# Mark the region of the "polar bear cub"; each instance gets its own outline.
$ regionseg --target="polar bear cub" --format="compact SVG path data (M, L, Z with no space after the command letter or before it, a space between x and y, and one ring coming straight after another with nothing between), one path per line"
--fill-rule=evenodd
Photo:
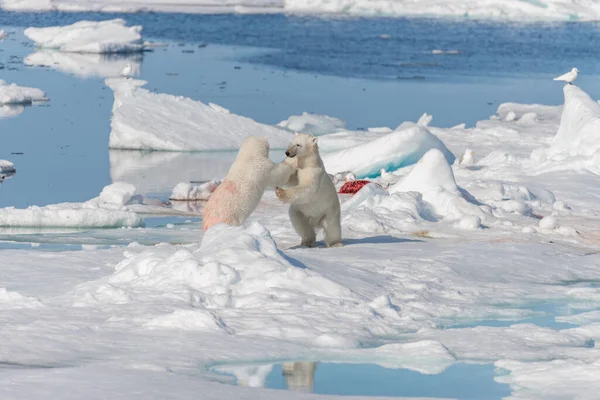
M263 194L266 187L274 187L286 184L295 173L296 169L296 161L287 157L282 163L276 164L268 158L269 146L267 138L261 138L249 135L243 142L236 158L224 180L209 198L203 212L203 227L205 231L214 225L221 223L237 226L242 225L249 216L256 208Z
M289 211L290 220L296 231L301 237L301 246L315 247L316 243L316 234L315 229L322 227L325 232L325 242L328 247L337 247L342 246L340 216L340 202L334 184L326 172L318 150L317 138L309 134L297 134L286 152L286 157L297 159L297 185L286 189L276 188L276 194L282 201L291 203Z

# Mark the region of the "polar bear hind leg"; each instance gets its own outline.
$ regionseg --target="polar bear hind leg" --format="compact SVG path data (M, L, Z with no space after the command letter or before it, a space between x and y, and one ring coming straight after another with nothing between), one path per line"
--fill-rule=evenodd
M225 180L211 195L203 211L203 230L205 231L216 224L223 223L231 225L240 225L239 219L235 209L235 201L237 192L237 188L234 182Z
M332 213L325 216L323 220L323 226L325 233L325 240L327 247L342 247L343 245L341 235L341 226L340 217L341 219L339 208L337 211Z
M289 216L292 224L294 228L298 234L301 238L301 246L310 247L316 247L316 235L314 227L310 223L309 219L303 214L295 207L291 206L289 210Z

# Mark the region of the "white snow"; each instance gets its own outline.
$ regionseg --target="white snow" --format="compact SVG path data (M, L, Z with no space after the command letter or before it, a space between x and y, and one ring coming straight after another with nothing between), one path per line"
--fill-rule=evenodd
M193 184L185 182L181 182L175 186L169 200L186 201L207 200L215 189L219 186L220 182L221 181L214 180L199 184Z
M8 32L7 34L4 30L0 29L0 40L2 40L6 38L7 36L8 38Z
M326 169L330 174L345 171L351 171L358 177L371 177L379 175L382 168L391 171L415 163L429 150L433 148L440 149L450 164L454 161L455 157L438 138L421 125L413 124L398 129L388 134L362 144L346 149L324 154L323 159Z
M286 120L280 122L276 125L294 132L303 133L307 133L315 135L322 135L346 130L345 129L346 123L341 119L323 115L312 114L305 112L301 115L291 116Z
M104 188L99 197L83 203L63 203L44 206L31 206L25 209L17 209L13 207L0 208L0 227L57 228L101 228L134 227L143 226L144 222L142 217L136 213L127 209L126 205L132 201L135 190L135 186L125 183L115 183Z
M211 103L207 105L201 102L179 96L152 93L142 87L147 82L133 79L109 79L105 82L114 92L115 100L113 108L109 146L112 149L185 151L237 149L245 137L250 135L267 137L271 148L286 148L293 135L289 131L259 123L251 119L237 115L222 107Z
M500 2L490 0L463 2L452 0L432 0L416 2L408 2L404 0L231 0L217 2L209 0L193 0L185 3L169 2L158 0L128 0L124 1L108 0L2 0L1 7L8 10L29 11L48 11L55 10L64 11L139 12L144 11L198 13L288 13L325 15L330 14L365 16L413 17L418 16L441 17L475 18L522 21L551 20L567 21L578 20L600 20L600 7L592 0L577 1L573 0L548 0L536 2L523 2L515 0L507 0ZM387 39L390 35L382 34L380 38Z
M42 90L35 88L17 86L15 83L9 84L3 80L0 80L0 105L26 105L34 102L45 101L47 100L45 93Z
M141 34L142 26L127 26L123 18L103 21L80 21L68 26L58 26L42 28L29 27L23 33L40 47L59 50L64 52L85 53L126 53L139 52L144 50L143 42Z
M24 61L25 65L32 66L46 66L67 73L83 77L99 76L100 77L118 77L126 64L132 65L133 75L138 75L141 68L141 56L138 54L130 54L126 55L118 54L65 53L57 50L45 49L41 49L25 57Z

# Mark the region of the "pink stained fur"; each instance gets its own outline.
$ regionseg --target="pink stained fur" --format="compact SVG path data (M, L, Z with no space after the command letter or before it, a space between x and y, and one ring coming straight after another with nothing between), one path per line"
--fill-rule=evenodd
M217 224L222 223L235 225L238 223L232 217L232 211L236 208L231 208L236 199L237 192L238 190L235 183L226 179L225 179L210 196L205 206L203 213L203 230L205 231Z

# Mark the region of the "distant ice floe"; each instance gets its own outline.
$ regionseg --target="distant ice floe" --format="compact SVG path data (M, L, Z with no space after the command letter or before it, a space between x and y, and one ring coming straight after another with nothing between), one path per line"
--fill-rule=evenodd
M36 102L47 101L46 95L42 90L35 88L17 86L15 83L9 84L3 80L0 80L0 105L27 105ZM2 108L2 114L7 114L11 116L15 114L15 108Z
M322 115L312 114L305 112L301 115L291 116L286 120L280 122L276 125L294 132L314 134L315 136L328 134L346 130L345 128L346 122L338 118Z
M8 37L8 33L7 33L2 29L0 29L0 40L2 40Z
M7 160L1 160L0 158L0 174L11 173L17 172L16 171L16 169L13 163Z
M238 149L245 137L251 135L268 138L271 148L286 148L294 134L280 128L259 123L249 118L237 115L222 107L212 103L207 104L187 98L165 94L157 94L144 89L145 81L130 79L109 79L105 82L114 92L115 99L113 109L109 147L113 149L178 151L221 150Z
M124 67L129 63L132 68L132 76L139 75L141 69L142 55L138 53L130 54L115 53L105 54L77 53L69 53L48 49L42 49L25 57L24 64L30 66L48 67L62 72L76 75L82 77L90 77L95 76L108 78L109 77L119 77Z
M521 21L552 20L570 21L577 20L598 20L600 15L600 7L592 0L577 1L573 0L550 0L531 2L524 2L516 0L506 0L501 2L490 0L471 2L461 2L454 0L431 0L415 2L408 2L404 0L232 0L217 2L210 0L192 0L185 3L173 2L155 2L147 0L127 0L123 1L105 0L2 0L0 6L6 10L25 11L62 11L131 12L151 11L162 12L207 13L287 13L325 15L340 15L404 17L418 16L492 19ZM382 33L382 39L390 36Z
M115 183L104 188L98 197L83 203L63 203L44 206L32 206L25 209L10 207L0 209L0 227L57 228L105 228L128 227L139 227L144 225L144 219L138 214L128 209L128 205L136 201L135 194L136 189L133 185L124 183Z
M140 52L144 50L144 46L141 33L142 27L138 26L128 27L124 19L115 19L104 21L80 21L68 26L59 26L40 28L33 27L25 29L24 34L36 43L39 47L58 50L65 52L84 53L125 53Z

